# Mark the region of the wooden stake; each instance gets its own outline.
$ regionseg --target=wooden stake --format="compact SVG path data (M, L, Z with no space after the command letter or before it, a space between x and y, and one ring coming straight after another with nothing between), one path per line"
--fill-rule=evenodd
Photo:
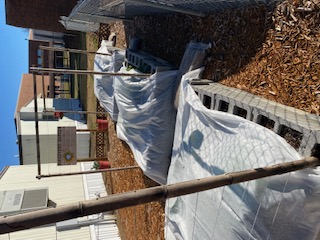
M76 132L106 132L106 130L92 129L76 129Z
M106 114L109 112L103 112L99 111L101 112L95 111L86 111L70 110L59 110L61 109L51 110L47 109L43 112L56 112L69 113L84 114Z
M108 158L106 157L91 157L87 158L81 158L77 159L77 162L88 162L93 161L104 160L108 160Z
M101 53L90 51L75 49L66 48L56 47L40 46L39 45L39 49L44 50L51 51L55 51L66 52L75 53L86 54L86 55L90 54L94 54L110 56L113 54L107 53Z
M139 166L131 166L127 167L115 168L103 169L87 171L76 172L68 173L60 173L44 175L38 175L37 177L38 179L45 178L53 177L64 176L78 175L83 174L90 174L106 172L121 171L125 170L129 170L139 168Z
M320 165L320 160L314 157L310 157L301 160L273 165L262 168L253 169L200 179L173 184L149 188L120 194L116 194L106 197L94 200L82 201L77 203L50 208L33 212L25 213L17 215L4 217L0 219L0 233L3 234L35 227L65 220L89 215L147 203L155 201L162 201L166 199L216 188L238 183L290 172Z

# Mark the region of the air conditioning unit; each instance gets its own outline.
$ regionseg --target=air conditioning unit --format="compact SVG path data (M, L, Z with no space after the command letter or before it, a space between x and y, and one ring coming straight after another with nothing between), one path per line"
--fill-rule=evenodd
M14 213L18 213L42 209L47 207L48 203L48 188L38 188L34 189L11 190L5 191L0 191L0 216L13 214Z

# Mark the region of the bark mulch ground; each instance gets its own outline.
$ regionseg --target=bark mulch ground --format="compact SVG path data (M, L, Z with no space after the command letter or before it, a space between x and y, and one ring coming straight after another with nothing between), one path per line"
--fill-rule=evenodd
M277 6L269 6L261 5L214 14L203 18L178 14L137 17L131 22L118 22L102 26L99 37L106 40L112 31L117 35L117 47L126 48L131 37L138 37L142 39L142 50L172 62L178 67L188 42L192 40L212 43L212 49L208 52L205 62L206 69L203 78L212 79L228 86L236 87L278 102L319 115L320 111L320 9L319 0L308 1L302 0L300 1L284 1ZM164 203L151 203L117 211L119 225L122 239L164 239ZM120 193L157 185L145 176L140 170L136 169L106 174L106 181L109 191L113 193ZM113 167L119 167L136 165L132 154L127 144L116 138L115 125L109 118L108 136L109 146L108 157Z

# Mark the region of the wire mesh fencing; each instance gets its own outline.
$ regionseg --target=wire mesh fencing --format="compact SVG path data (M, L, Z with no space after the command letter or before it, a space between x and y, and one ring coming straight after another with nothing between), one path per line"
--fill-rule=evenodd
M77 4L68 17L67 18L80 21L106 23L117 20L129 20L136 16L161 14L178 13L183 13L202 17L210 13L219 12L228 9L232 9L260 3L265 3L265 0L202 0L204 1L196 0L82 0Z

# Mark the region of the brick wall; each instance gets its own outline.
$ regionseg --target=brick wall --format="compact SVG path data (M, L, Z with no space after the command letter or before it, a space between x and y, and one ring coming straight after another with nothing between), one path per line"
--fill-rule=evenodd
M6 12L6 23L10 25L20 27L27 28L44 30L58 32L66 32L65 28L61 25L58 21L61 15L68 16L71 11L76 4L77 0L32 0L5 0Z
M31 74L23 74L20 85L16 108L16 112L20 112L21 107L23 107L32 100L34 96L33 89L33 75ZM36 76L37 86L37 93L39 94L43 92L42 78L41 74ZM45 91L48 88L49 84L49 77L45 75L44 80L44 87Z

